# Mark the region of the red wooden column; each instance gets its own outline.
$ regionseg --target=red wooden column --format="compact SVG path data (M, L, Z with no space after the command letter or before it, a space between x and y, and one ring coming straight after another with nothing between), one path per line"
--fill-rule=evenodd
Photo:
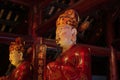
M112 45L111 44L113 41L114 37L114 33L113 29L114 31L113 27L114 27L113 23L114 19L112 15L110 14L108 14L107 18L106 22L107 20L107 36L106 34L107 38L107 42L108 46L110 49L111 50L109 58L110 64L110 72L108 73L110 73L109 77L110 75L109 80L118 80L117 68L116 59L116 52Z

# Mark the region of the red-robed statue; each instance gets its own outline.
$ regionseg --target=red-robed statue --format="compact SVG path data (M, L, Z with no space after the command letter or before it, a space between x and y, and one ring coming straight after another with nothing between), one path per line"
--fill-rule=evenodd
M80 46L76 44L76 41L77 29L79 21L79 17L76 11L72 9L68 9L70 10L67 10L62 14L59 16L56 22L56 43L63 49L61 54L57 58L54 62L52 62L48 63L46 72L46 76L47 80L91 80L91 75L90 56L89 52L87 48L81 47Z
M25 50L25 42L21 39L23 38L17 37L19 38L16 38L15 42L11 42L10 47L9 45L9 50L10 54L9 55L9 59L11 63L11 64L15 66L15 68L8 76L2 77L1 76L0 80L32 80L32 67L30 63L28 62L30 61L26 61L24 58L25 53L26 55Z

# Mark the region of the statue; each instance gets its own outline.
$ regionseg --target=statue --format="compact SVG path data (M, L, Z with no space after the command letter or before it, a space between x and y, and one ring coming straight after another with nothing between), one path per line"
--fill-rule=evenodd
M78 44L76 44L77 26L78 28L79 21L80 19L77 12L75 10L71 9L70 9L68 10L67 10L62 14L59 16L56 22L56 42L61 48L62 46L62 52L56 59L56 60L47 64L46 76L47 80L91 80L91 74L90 57L89 51L88 49L84 47L80 47L80 45Z
M25 43L21 37L17 37L15 41L16 42L11 42L10 46L9 47L9 53L10 51L9 55L9 59L11 64L15 66L15 69L11 71L13 72L9 73L9 75L2 77L0 77L0 80L32 80L32 66L29 61L25 60L25 58L24 58L26 54L25 51L26 53L25 47Z

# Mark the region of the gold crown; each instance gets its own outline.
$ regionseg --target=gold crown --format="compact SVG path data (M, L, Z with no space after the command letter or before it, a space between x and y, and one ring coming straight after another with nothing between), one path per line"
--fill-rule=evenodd
M13 51L14 50L22 52L24 52L24 49L25 43L21 37L17 37L15 40L15 42L11 42L11 43L9 47L9 51Z
M62 14L59 16L56 22L56 26L58 27L59 25L64 24L66 25L67 24L73 27L77 28L80 20L78 13L74 10L72 9L68 9L70 10L67 10Z

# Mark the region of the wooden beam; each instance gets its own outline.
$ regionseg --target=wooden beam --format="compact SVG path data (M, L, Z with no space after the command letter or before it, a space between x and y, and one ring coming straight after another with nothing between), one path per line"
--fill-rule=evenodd
M32 7L33 6L33 2L35 1L32 0L10 0L10 1L15 3L18 4L24 5L28 7Z
M0 43L9 45L11 41L14 41L16 37L23 37L24 41L25 39L26 45L30 45L33 44L33 40L31 36L27 36L19 35L8 33L0 33Z

